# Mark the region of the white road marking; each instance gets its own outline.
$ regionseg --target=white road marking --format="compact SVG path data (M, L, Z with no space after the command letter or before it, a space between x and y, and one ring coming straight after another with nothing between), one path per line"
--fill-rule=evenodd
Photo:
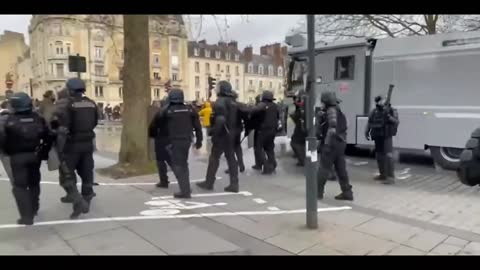
M366 161L360 161L362 162L357 162L353 163L353 165L358 166L368 165L367 164L369 163Z
M299 209L297 210L264 211L254 211L232 212L201 213L195 214L173 215L142 216L116 217L97 218L89 219L66 220L62 220L50 221L34 223L31 227L40 226L46 226L67 224L93 223L97 222L128 221L145 220L168 219L180 219L195 218L208 217L231 216L245 216L268 215L297 214L306 213L306 209ZM348 210L353 209L349 206L339 207L319 208L318 212L340 211L344 210ZM25 227L25 225L11 224L3 224L5 225L0 225L0 229L18 228Z
M398 174L408 174L410 172L410 168L406 168L402 170L398 172L396 173Z
M407 175L397 176L396 179L403 180L410 178L412 175L410 174L405 174Z
M154 185L158 182L141 182L137 183L133 182L131 183L98 183L99 185L97 186L149 186ZM50 184L59 185L59 182L45 181L41 181L41 184ZM204 179L193 179L195 180L190 180L191 183L200 182L204 181ZM0 177L0 181L10 181L9 178L6 178ZM173 181L169 183L172 184L178 184L178 182L177 181ZM217 177L217 179L221 179L221 177ZM81 183L77 183L77 185L81 185Z
M258 204L263 204L268 203L266 201L260 198L256 198L252 200Z
M280 211L280 209L279 208L274 206L271 206L267 208L268 210L273 211Z
M237 193L229 192L213 193L209 193L193 194L190 196L194 197L211 197L222 196L241 195L246 196L250 196L254 195L250 192L246 191L241 191ZM172 199L175 197L171 196L161 196L159 197L152 197L152 200L165 199Z

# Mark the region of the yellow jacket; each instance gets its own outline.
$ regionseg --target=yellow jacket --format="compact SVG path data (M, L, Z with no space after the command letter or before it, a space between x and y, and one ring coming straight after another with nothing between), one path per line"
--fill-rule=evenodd
M204 108L203 108L199 111L199 115L201 119L202 125L202 126L207 128L210 127L210 117L212 113L212 110L211 105L209 102L205 102L204 104Z

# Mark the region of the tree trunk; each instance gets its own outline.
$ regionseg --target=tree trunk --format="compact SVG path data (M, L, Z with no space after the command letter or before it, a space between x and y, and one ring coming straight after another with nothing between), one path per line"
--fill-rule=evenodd
M119 158L119 165L125 164L129 164L134 167L140 168L149 163L148 125L148 110L151 100L150 88L149 37L148 15L123 15L124 21L124 51L123 94L124 112L122 116L123 125Z

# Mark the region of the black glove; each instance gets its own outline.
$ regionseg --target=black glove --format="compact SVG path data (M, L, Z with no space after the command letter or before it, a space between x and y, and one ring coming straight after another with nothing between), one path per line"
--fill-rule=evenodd
M49 146L45 144L41 144L37 149L36 151L37 155L40 159L41 160L48 160L49 156L50 147L47 147Z
M365 135L366 140L369 141L371 140L370 133L368 132L366 132Z
M202 146L202 142L196 142L195 144L195 148L198 149L200 149Z

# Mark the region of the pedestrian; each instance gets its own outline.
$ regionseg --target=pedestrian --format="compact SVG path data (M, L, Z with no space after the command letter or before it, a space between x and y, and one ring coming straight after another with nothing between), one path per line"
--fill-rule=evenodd
M107 104L105 108L105 113L107 116L107 120L110 121L112 120L112 107L111 109L110 104Z
M379 175L375 176L374 180L381 181L385 184L395 184L395 182L393 152L393 136L395 136L399 123L398 112L388 104L385 104L385 99L381 96L377 96L374 100L377 106L370 112L365 132L365 136L367 140L373 139L375 143L375 152L379 171Z
M55 96L53 90L49 90L44 93L42 101L41 100L39 107L38 112L46 121L48 125L51 120L55 106L54 104L55 100Z
M305 129L305 111L303 99L301 93L295 97L295 110L290 116L295 126L293 133L291 137L291 146L294 153L298 161L296 165L297 166L303 167L305 163L305 149L306 139L307 133Z
M237 193L239 191L238 166L234 152L234 129L237 116L237 108L232 98L233 95L231 83L225 81L218 82L216 87L217 99L214 104L213 109L212 126L210 132L212 139L212 147L209 158L205 181L196 184L201 188L207 190L213 190L214 185L221 155L224 154L227 160L230 179L230 185L224 188L225 191Z
M319 149L321 154L320 165L318 171L318 199L323 199L324 194L324 190L328 175L333 165L337 174L342 193L336 196L335 199L340 200L353 200L352 186L350 184L346 167L345 152L347 143L346 142L347 122L344 114L339 107L335 92L331 91L326 91L321 94L322 111L317 114L318 123L316 123L317 133L317 137L320 141Z
M65 181L64 186L73 202L73 211L70 216L72 219L77 218L80 214L89 212L90 203L95 194L93 190L94 179L94 162L93 158L95 131L94 130L98 123L98 108L94 101L85 96L85 84L83 80L76 78L72 78L67 81L66 86L69 92L68 102L63 106L58 106L54 114L54 118L51 124L52 128L56 130L57 136L57 149L61 163L60 168L65 175ZM76 184L77 181L75 172L80 176L82 182L81 193L81 197L78 191Z
M191 194L189 174L188 161L189 152L192 141L191 132L195 132L196 139L194 148L199 149L202 145L203 135L198 114L191 106L184 104L184 95L182 89L170 89L168 96L169 105L162 107L160 111L155 115L154 120L156 127L166 127L168 136L169 144L166 148L170 153L172 161L172 169L178 182L180 191L173 194L175 198L191 198Z
M210 125L211 127L210 119L212 112L212 110L211 105L209 101L206 101L203 106L203 107L199 112L199 116L201 120L202 126L207 129L207 134L209 133Z
M252 167L252 169L261 171L263 167L263 163L261 163L264 159L265 153L263 149L259 143L258 136L259 138L259 125L262 120L261 115L257 114L256 115L252 115L250 116L249 125L249 130L253 130L254 132L254 144L253 142L254 154L255 163ZM260 94L255 97L255 105L258 105L261 101L261 94Z
M39 115L33 111L33 106L31 98L25 93L21 92L17 92L10 98L11 106L13 113L1 116L0 121L0 145L1 151L10 157L10 163L12 174L11 182L12 184L12 192L16 202L20 217L17 221L17 224L28 225L32 225L40 205L40 182L41 178L40 171L41 159L37 151L42 144L49 145L50 140L48 134L48 128L44 119Z
M279 125L280 117L280 113L277 104L274 103L274 96L272 91L266 90L262 92L261 102L251 109L252 116L259 115L262 120L259 124L258 130L257 147L262 149L265 154L259 154L259 161L263 166L262 174L270 175L275 171L277 164L274 151L274 142Z

